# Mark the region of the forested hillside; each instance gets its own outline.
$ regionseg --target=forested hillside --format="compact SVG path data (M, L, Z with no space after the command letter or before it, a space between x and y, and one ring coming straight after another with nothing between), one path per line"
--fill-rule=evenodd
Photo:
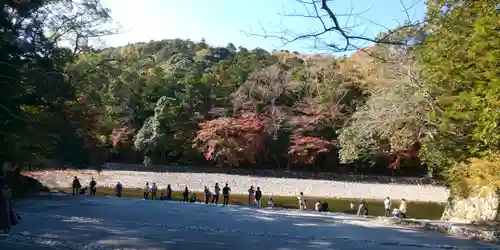
M496 165L500 141L500 70L499 59L500 47L498 7L492 1L481 0L461 5L459 0L447 13L436 14L442 5L430 5L426 24L418 36L409 31L392 34L413 42L409 47L382 42L358 51L348 58L338 58L332 55L301 54L294 52L243 48L231 43L224 47L215 47L205 43L176 39L133 44L122 47L98 50L76 43L74 50L64 49L46 37L40 27L16 25L11 14L37 19L35 13L43 10L40 6L18 3L3 7L3 22L12 26L3 29L12 38L3 37L0 55L6 67L2 67L1 116L6 122L2 123L2 162L29 163L48 158L85 166L98 166L106 161L143 162L148 166L175 163L225 167L310 169L316 171L328 171L397 174L440 174L451 167L475 157ZM102 19L109 18L105 12L89 12ZM83 32L90 32L91 27L81 27Z

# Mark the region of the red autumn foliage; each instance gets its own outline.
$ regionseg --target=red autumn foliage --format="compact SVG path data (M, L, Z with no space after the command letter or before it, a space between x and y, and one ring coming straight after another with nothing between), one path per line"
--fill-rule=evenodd
M134 130L129 128L126 126L122 127L113 129L112 133L110 135L110 139L112 143L113 147L117 147L121 145L126 145L131 144L134 136L135 132Z
M293 162L297 162L309 164L313 163L317 156L323 153L328 153L335 145L335 143L330 141L324 140L320 138L314 137L300 136L296 136L292 138L292 142L288 154L290 155Z
M421 147L421 146L420 142L416 142L410 146L411 147L406 150L399 150L389 154L389 158L392 163L388 165L389 170L390 169L399 169L400 167L400 162L401 158L412 159L418 159Z
M340 106L336 105L326 106L319 105L312 100L306 99L300 103L296 104L293 109L294 113L297 113L291 119L289 124L294 128L296 136L302 134L305 132L310 132L315 130L320 129L326 125L327 126L337 123L343 123L345 118L344 114L340 111Z
M264 134L265 122L254 115L246 115L239 118L224 117L199 123L199 129L193 143L193 147L202 149L205 153L206 160L212 160L216 161L220 164L226 164L234 166L243 162L256 163L259 157L265 148L264 139Z

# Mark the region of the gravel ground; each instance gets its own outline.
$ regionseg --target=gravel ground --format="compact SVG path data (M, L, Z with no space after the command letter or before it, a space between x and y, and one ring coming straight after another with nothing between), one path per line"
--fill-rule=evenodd
M127 188L142 188L146 182L156 182L160 189L165 188L167 184L171 184L173 190L182 190L186 186L193 191L202 191L205 185L213 189L213 185L217 182L221 185L228 183L234 194L246 194L250 185L259 186L265 194L281 196L294 196L302 192L307 196L349 198L382 199L389 196L393 199L399 199L404 198L411 201L444 202L448 196L448 190L442 187L427 185L375 184L320 180L314 180L283 178L269 178L263 177L205 173L167 173L120 171L105 170L100 173L90 170L53 170L47 171L28 172L24 174L37 179L50 188L59 188L70 187L73 176L78 176L84 187L93 176L99 186L112 187L119 181Z
M352 215L279 210L257 209L232 205L225 207L200 204L185 204L178 202L165 202L122 198L88 197L70 197L66 199L22 200L16 202L15 207L24 219L7 235L0 235L0 249L15 250L65 249L70 250L113 250L117 249L142 250L175 250L232 249L251 250L255 249L270 250L344 249L415 250L466 249L474 250L499 249L494 245L451 237L446 237L438 233L388 226L378 221Z

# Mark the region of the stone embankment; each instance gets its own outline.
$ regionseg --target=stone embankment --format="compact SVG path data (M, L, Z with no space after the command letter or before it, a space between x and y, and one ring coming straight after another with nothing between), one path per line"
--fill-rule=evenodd
M106 169L99 173L91 170L54 170L24 173L38 180L50 188L59 188L70 187L73 176L78 176L84 186L94 176L99 186L114 187L119 180L127 188L143 188L146 182L155 183L162 189L169 183L174 190L182 190L186 186L193 191L202 191L205 185L212 189L216 181L221 185L228 183L234 194L246 194L250 185L259 186L267 195L295 196L302 192L307 196L349 198L382 199L389 195L393 199L405 199L413 201L436 202L445 202L448 196L448 190L444 187L436 185L426 184L415 185L411 184L364 182L342 180L320 179L281 177L267 177L256 175L240 175L224 173L215 173L196 171L189 172L184 167L174 167L168 168L168 172L146 172L111 170L120 168L107 165Z
M455 236L464 237L471 239L475 239L487 242L496 244L500 244L500 227L497 225L478 225L470 224L454 223L446 221L421 220L419 219L407 219L389 218L389 219L380 217L379 219L384 220L388 225L395 226L410 228L415 228L429 231L433 231Z

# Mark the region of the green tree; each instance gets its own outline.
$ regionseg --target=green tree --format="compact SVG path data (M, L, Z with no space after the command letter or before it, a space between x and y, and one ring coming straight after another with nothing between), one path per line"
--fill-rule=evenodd
M429 6L427 17L428 23L427 27L428 33L425 41L419 49L420 60L423 67L424 79L426 84L440 109L430 115L441 125L440 133L435 136L432 150L439 153L439 157L434 157L438 162L447 159L448 165L465 160L470 157L475 156L482 157L497 151L500 146L500 74L500 42L498 2L489 0L467 1L437 1Z

